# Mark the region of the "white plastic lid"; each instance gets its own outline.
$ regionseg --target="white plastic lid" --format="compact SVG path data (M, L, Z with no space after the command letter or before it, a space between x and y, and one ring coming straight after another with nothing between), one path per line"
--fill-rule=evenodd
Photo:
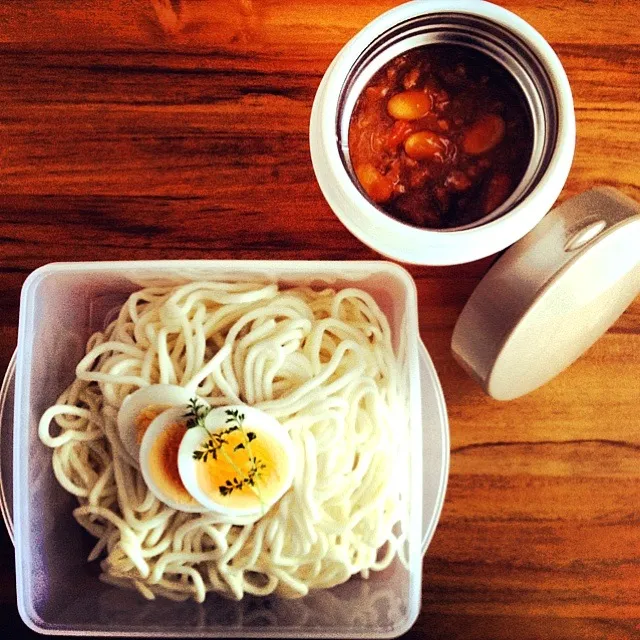
M530 392L552 379L585 352L616 320L640 292L640 205L614 189L605 187L591 190L569 200L552 211L527 235L507 251L488 272L471 296L457 321L452 338L452 350L456 359L482 386L488 394L499 400L510 400Z

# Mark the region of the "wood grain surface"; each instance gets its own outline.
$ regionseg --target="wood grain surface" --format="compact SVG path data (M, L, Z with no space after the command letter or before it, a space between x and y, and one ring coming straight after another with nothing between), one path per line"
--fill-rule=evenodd
M16 343L20 286L31 270L50 261L188 258L378 259L377 255L348 233L326 205L313 176L308 147L308 122L314 93L330 60L355 32L394 3L383 0L172 0L33 0L0 4L0 369L4 370ZM640 637L640 303L638 299L587 354L550 384L524 398L508 403L493 402L455 365L449 350L452 326L469 295L492 261L446 268L409 267L419 289L421 335L433 357L445 391L451 423L452 455L448 494L441 522L424 563L423 612L407 638L518 640L597 638L616 640ZM566 68L574 92L578 136L575 160L561 200L597 184L612 185L640 201L640 24L636 0L505 0L500 2L534 25L551 42ZM13 549L4 531L0 535L0 621L21 628L15 605Z

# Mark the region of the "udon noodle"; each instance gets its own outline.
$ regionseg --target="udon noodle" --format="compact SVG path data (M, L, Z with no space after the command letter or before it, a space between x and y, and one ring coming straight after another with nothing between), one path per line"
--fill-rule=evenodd
M359 574L364 577L389 565L402 545L403 489L397 470L397 451L406 438L406 412L399 389L398 370L387 319L369 293L352 288L335 291L304 287L281 289L275 284L195 282L175 287L147 287L132 294L106 329L90 336L85 357L77 364L75 380L41 418L38 432L43 443L53 449L53 470L59 483L80 501L73 513L77 521L98 540L88 560L101 559L101 579L109 584L136 589L144 596L203 601L210 590L239 600L245 594L301 597L310 589L329 588ZM231 525L218 515L179 512L161 503L147 487L137 465L120 442L115 419L123 398L137 389L157 382L185 386L215 406L243 403L253 405L274 416L290 434L296 449L296 474L291 488L265 515Z

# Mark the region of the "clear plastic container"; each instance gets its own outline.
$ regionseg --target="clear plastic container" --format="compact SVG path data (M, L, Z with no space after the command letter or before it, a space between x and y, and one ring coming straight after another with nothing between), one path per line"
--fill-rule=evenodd
M440 512L448 467L448 447L446 414L438 380L428 356L422 358L423 381L420 376L416 289L410 275L399 266L384 262L213 261L159 261L145 262L51 264L37 270L27 279L22 292L15 392L13 480L18 610L26 624L38 632L92 635L138 635L164 637L394 637L406 631L415 621L420 608L423 529L430 539ZM104 327L110 313L140 286L156 282L177 283L195 279L256 280L295 284L327 283L337 287L357 286L371 293L388 317L401 357L402 372L410 402L410 443L407 464L410 486L407 545L408 569L397 560L387 569L364 580L356 576L334 589L313 591L301 600L246 597L238 603L210 594L204 604L172 602L160 599L150 602L133 593L108 586L98 581L98 567L85 561L93 543L70 514L77 501L57 484L51 468L51 453L37 438L37 419L73 378L75 366L84 353L86 340L91 332ZM424 422L427 441L434 443L433 473L427 486L424 507L429 517L423 520L423 505L421 383L433 402L433 411Z

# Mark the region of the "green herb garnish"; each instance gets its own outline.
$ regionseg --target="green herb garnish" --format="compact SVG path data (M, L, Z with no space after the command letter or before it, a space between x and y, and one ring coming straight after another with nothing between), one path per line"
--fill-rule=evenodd
M188 406L188 410L184 417L189 418L186 424L187 430L196 427L200 427L207 430L204 422L207 416L211 412L211 407L209 407L203 403L196 397L190 399Z

